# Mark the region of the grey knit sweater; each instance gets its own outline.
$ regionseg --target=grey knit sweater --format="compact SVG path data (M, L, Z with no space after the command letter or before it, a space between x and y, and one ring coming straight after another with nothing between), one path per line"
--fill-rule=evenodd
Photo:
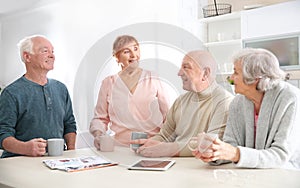
M226 142L239 147L240 151L240 159L236 166L250 168L277 168L281 167L288 168L295 168L300 169L300 90L290 84L282 81L278 86L266 92L263 99L257 123L256 138L254 138L254 104L244 96L240 95L236 96L232 102L230 107L229 116L223 139Z

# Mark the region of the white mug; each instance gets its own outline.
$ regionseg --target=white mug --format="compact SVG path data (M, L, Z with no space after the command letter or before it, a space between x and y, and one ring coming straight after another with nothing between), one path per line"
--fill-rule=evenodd
M60 138L52 138L47 140L48 155L51 156L59 156L63 155L64 147L64 139Z
M100 151L106 152L110 152L114 151L114 138L112 136L105 134L106 135L102 135L99 137L100 143Z
M198 137L193 137L189 140L188 147L191 151L195 151L197 150L201 153L203 153L207 151L207 150L215 139L218 138L218 134L208 133L200 133L196 136Z

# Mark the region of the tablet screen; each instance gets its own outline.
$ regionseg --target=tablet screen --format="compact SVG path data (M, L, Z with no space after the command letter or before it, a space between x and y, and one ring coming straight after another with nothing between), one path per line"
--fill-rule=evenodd
M148 160L142 159L144 160L140 160L129 167L128 169L135 170L158 170L160 171L169 169L175 162L175 160Z

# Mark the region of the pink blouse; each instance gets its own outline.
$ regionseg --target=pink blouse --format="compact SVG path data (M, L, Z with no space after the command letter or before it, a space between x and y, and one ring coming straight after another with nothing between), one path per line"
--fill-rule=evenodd
M92 133L97 130L105 132L107 129L110 122L110 129L115 132L115 137L117 145L122 145L129 146L130 136L133 131L147 132L149 136L152 136L159 131L165 119L169 106L169 102L158 77L152 75L151 71L143 70L142 74L135 91L131 93L121 78L117 75L109 76L103 80L98 96L98 100L94 112L94 116L90 125L90 132Z

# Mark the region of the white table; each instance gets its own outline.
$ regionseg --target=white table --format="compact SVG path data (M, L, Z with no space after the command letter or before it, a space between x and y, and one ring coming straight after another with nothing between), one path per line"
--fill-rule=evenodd
M136 155L128 148L116 147L114 152L102 152L98 151L93 148L78 149L73 151L66 151L63 156L57 157L17 157L0 159L0 188L10 187L31 188L41 187L46 188L72 187L71 188L83 187L88 188L92 187L105 188L123 187L128 188L146 188L150 187L171 188L218 188L231 187L256 188L260 187L267 188L300 188L300 171L277 169L239 169L230 164L219 166L210 166L192 157L184 158L175 158L176 164L168 170L163 172L155 171L141 171L127 170L127 166L133 163L142 157ZM74 157L83 156L89 156L92 155L100 155L110 160L119 162L119 166L114 166L70 173L56 170L51 170L42 164L42 160L54 158Z

